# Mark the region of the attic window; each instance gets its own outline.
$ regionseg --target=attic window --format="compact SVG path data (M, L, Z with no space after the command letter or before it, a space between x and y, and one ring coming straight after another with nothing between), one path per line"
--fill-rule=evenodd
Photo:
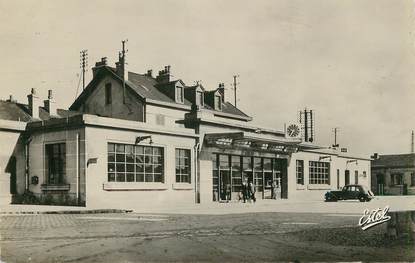
M175 98L176 96L176 102L178 103L182 103L184 102L183 95L183 88L181 87L176 87Z
M216 95L215 94L214 101L214 106L215 110L222 110L221 97L222 96Z
M196 105L201 106L205 105L204 104L203 92L199 91L197 91L196 94Z
M112 103L111 85L111 83L107 83L105 86L105 104L108 105Z

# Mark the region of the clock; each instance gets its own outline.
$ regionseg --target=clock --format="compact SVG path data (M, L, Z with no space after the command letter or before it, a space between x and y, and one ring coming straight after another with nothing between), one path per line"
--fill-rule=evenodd
M299 136L300 132L300 129L298 125L294 124L290 124L287 128L287 131L286 131L289 137L295 137Z

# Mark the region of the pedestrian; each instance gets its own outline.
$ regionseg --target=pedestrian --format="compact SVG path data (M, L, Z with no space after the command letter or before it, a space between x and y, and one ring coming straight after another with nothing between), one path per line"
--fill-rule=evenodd
M276 195L277 187L276 180L273 180L271 186L271 197L272 199L276 199L277 193Z
M245 204L248 197L248 187L247 180L245 177L244 180L243 180L241 189L243 201Z
M248 189L250 194L249 195L251 199L252 199L254 203L256 202L255 191L256 191L254 183L251 181L249 181L248 185Z

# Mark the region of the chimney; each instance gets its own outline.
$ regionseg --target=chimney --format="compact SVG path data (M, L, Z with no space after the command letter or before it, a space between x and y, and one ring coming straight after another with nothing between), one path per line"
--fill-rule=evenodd
M152 69L148 69L150 70L147 70L147 72L146 76L151 77L152 77Z
M57 114L56 104L53 98L52 90L48 90L48 99L46 100L44 100L44 108L48 111L50 116L56 116Z
M114 63L116 64L116 71L117 75L125 80L128 80L128 66L126 61L126 57L125 53L119 52L119 58L118 62Z
M224 103L225 93L224 83L219 83L219 87L218 90L221 95L222 99L222 103L223 101Z
M18 101L14 99L13 96L14 95L9 95L9 100L8 98L7 102L11 102L15 103Z
M379 159L379 157L378 153L375 153L370 157L375 160Z
M96 62L95 67L92 68L93 76L94 77L95 77L100 68L105 67L103 66L107 66L107 57L103 57L102 56L101 61Z
M40 100L38 96L37 97L36 89L34 88L31 89L31 94L28 95L28 104L30 113L32 117L32 118L39 119L39 114Z
M159 73L156 79L160 84L164 84L170 82L170 65L166 66L165 66L164 70L159 71Z

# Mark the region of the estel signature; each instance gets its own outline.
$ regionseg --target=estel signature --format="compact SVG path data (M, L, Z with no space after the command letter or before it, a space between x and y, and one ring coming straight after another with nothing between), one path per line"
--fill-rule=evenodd
M364 230L368 229L376 225L389 221L392 218L386 214L389 212L389 206L386 206L383 210L380 208L370 211L367 209L364 210L363 215L359 220L359 226Z

